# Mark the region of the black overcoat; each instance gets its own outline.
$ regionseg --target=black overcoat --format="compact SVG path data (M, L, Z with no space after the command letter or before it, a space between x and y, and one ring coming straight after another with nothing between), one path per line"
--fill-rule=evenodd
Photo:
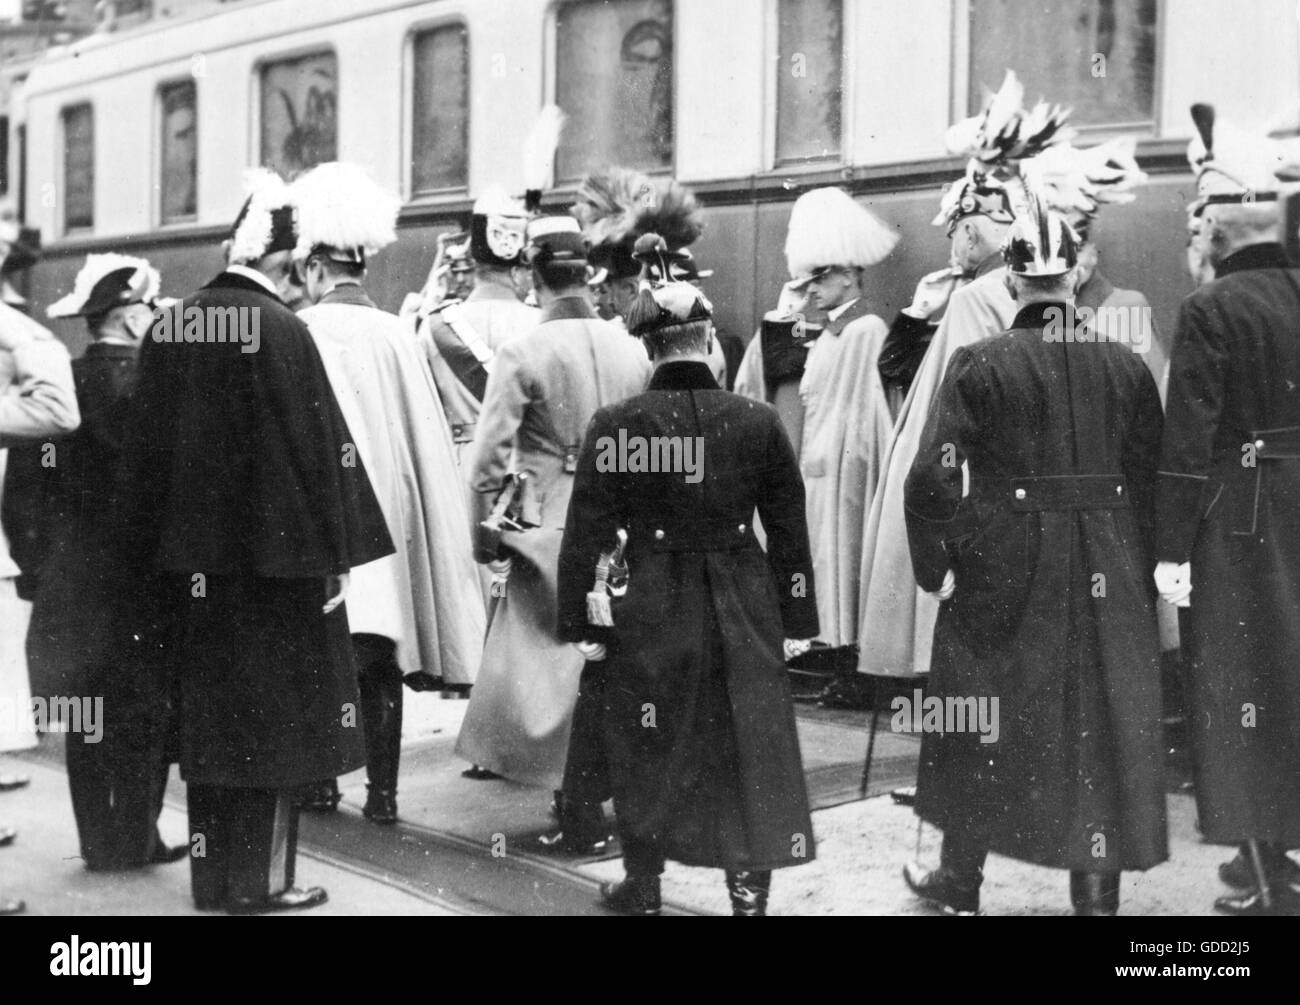
M48 550L41 567L27 640L27 651L33 696L49 698L95 694L85 674L88 667L116 661L120 655L112 647L117 623L115 607L126 585L114 556L111 524L115 482L130 395L136 381L139 347L97 341L71 364L82 422L77 431L54 443L49 465L40 469L44 535Z
M124 557L141 576L138 593L152 600L131 616L135 634L161 651L180 681L180 767L186 781L223 786L277 788L333 777L364 763L356 675L344 605L323 616L327 577L393 552L385 520L332 392L317 349L305 325L276 298L248 277L225 272L181 305L181 318L198 307L199 336L215 339L218 321L209 308L236 308L239 325L258 324L257 341L164 341L159 323L146 340L117 486Z
M948 367L905 488L909 541L917 582L928 591L938 590L949 567L956 573L956 591L939 611L927 699L941 698L954 714L929 726L895 708L895 726L924 729L917 812L931 823L986 838L995 852L1044 865L1089 871L1149 868L1167 857L1162 765L1161 703L1150 533L1161 416L1157 387L1141 359L1122 343L1050 341L1043 332L1053 306L1067 324L1064 304L1023 307L1008 333L958 350ZM957 716L957 699L985 699L989 721L997 699L996 732L971 727L969 702L964 700L965 727ZM969 468L970 492L963 498L963 462Z
M658 843L667 857L692 865L766 870L809 861L814 853L809 810L791 699L782 657L782 637L810 638L818 629L801 475L791 446L775 409L719 389L705 363L679 362L659 366L646 393L596 412L582 445L559 560L559 635L568 641L603 640L612 648L605 666L604 734L620 832ZM626 595L612 601L614 628L600 630L588 625L586 595L592 589L599 553L611 549L619 527L627 529L630 585ZM697 438L702 450L695 476L683 470L643 473L628 452L614 468L598 458L622 436L628 445L655 437ZM765 555L751 529L756 507L768 535Z
M1158 554L1162 560L1191 563L1193 593L1181 623L1200 828L1209 841L1233 843L1250 837L1300 847L1300 270L1290 268L1281 245L1265 244L1244 248L1221 262L1216 279L1188 296L1181 305L1173 348L1158 493Z

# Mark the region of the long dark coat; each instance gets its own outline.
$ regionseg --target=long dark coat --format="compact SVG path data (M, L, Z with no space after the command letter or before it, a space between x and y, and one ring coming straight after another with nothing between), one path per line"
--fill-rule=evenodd
M1174 341L1158 493L1158 557L1191 564L1193 592L1182 621L1199 822L1206 839L1231 844L1250 837L1300 847L1300 270L1290 269L1280 244L1246 247L1219 264L1216 280L1193 293L1182 303Z
M83 356L71 363L82 424L74 433L53 443L53 465L42 469L40 497L47 553L41 566L26 643L33 696L46 697L95 695L86 674L87 667L117 660L112 644L117 623L115 607L125 583L113 553L111 524L114 484L124 434L129 396L136 381L139 347L98 342L89 346Z
M1009 332L955 352L932 410L905 488L909 539L917 582L927 591L938 590L950 566L956 574L956 593L939 610L928 697L998 699L997 741L984 743L978 730L924 733L918 787L917 813L937 826L988 839L991 850L1042 865L1089 871L1149 868L1167 858L1162 770L1161 703L1150 537L1156 459L1161 427L1159 395L1148 369L1126 344L1049 342L1043 332L1050 304L1023 307ZM970 495L963 499L963 462L969 466Z
M793 450L774 408L720 390L705 363L687 362L661 365L646 393L596 412L582 445L559 562L559 635L568 641L600 640L612 647L605 669L604 734L620 832L656 842L667 857L692 865L745 869L771 869L808 862L814 855L810 817L792 706L782 658L782 637L811 638L818 629L802 483ZM606 471L598 461L604 438L701 437L703 478L691 483L683 472ZM600 552L612 548L619 527L628 529L629 590L612 604L614 628L601 630L588 626L586 602ZM766 556L751 529L756 506L767 534Z
M364 764L356 676L344 604L325 617L326 578L393 552L383 515L329 384L320 356L304 323L255 281L225 272L182 304L182 310L236 307L244 324L258 320L261 345L250 353L238 342L167 342L146 338L118 482L124 557L141 577L138 595L154 600L131 618L146 647L156 647L180 679L181 771L186 781L221 786L279 788L336 776Z

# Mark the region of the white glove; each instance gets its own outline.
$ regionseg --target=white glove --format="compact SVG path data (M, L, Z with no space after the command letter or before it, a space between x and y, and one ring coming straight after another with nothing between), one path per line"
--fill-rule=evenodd
M784 657L787 662L791 659L808 651L811 647L811 639L785 639L783 643Z
M603 661L607 655L607 648L605 644L596 642L584 641L582 642L573 643L574 648L589 662Z
M921 279L915 291L911 304L903 312L915 318L928 320L946 306L957 284L959 277L951 267L927 275Z
M939 589L932 594L937 597L940 601L945 601L954 595L956 583L955 574L952 569L947 569L943 582Z
M342 573L335 576L326 576L326 583L327 599L322 609L324 614L329 614L339 606L345 600L350 584L350 573Z
M1190 562L1178 563L1163 560L1157 564L1154 576L1158 591L1162 599L1174 606L1182 608L1190 607L1190 595L1192 588L1190 577Z

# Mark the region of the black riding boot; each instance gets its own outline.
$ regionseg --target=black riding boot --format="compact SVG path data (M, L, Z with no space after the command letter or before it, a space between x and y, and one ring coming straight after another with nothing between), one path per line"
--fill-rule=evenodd
M733 916L765 916L771 880L771 871L729 871L725 873Z
M952 915L967 916L979 914L979 895L983 877L983 866L988 850L982 842L951 831L945 833L941 847L939 869L928 870L913 861L904 867L904 879L914 894Z
M301 810L316 813L334 812L341 800L341 794L338 788L336 778L309 784L303 787L299 796L299 805Z
M360 667L358 680L367 754L367 798L363 810L364 816L376 824L391 825L397 822L396 795L399 769L403 704L403 679L394 661L394 645L388 640L373 636L355 636L354 641Z
M1117 914L1119 906L1120 876L1119 871L1094 872L1070 871L1070 896L1075 916L1113 916Z

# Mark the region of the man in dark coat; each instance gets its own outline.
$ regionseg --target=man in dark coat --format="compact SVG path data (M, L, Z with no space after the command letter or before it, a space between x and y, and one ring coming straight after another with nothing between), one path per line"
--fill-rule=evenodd
M601 888L607 905L621 913L656 914L660 908L659 880L665 858L724 870L735 914L764 914L772 869L809 862L815 851L792 705L782 658L782 637L808 640L818 629L802 483L791 445L773 408L720 390L708 367L709 309L701 294L688 283L671 283L643 297L633 314L634 332L644 335L656 367L648 392L596 412L581 449L559 562L559 633L594 662L604 661L603 733L627 880ZM625 595L611 601L605 628L593 623L589 600L598 608L605 589L595 583L600 556L614 547L619 529L626 531L629 581ZM756 507L768 535L765 556L751 529Z
M1075 237L1063 221L1034 200L1029 214L1014 223L1007 242L1008 288L1021 306L1009 333L958 350L952 357L905 488L909 541L917 582L943 600L935 632L931 684L920 710L896 701L894 729L923 731L916 812L944 831L941 866L929 872L911 863L904 876L915 893L953 913L977 913L984 858L989 850L1034 863L1070 870L1071 900L1078 915L1108 915L1118 911L1120 870L1150 868L1167 858L1158 648L1150 579L1151 511L1161 420L1158 392L1147 368L1126 344L1074 340Z
M1272 164L1255 162L1254 150L1267 150L1266 140L1242 150L1215 140L1212 108L1192 109L1201 135L1191 154L1199 173L1201 245L1216 277L1183 300L1175 330L1158 488L1158 583L1163 597L1183 608L1182 634L1199 825L1207 842L1241 845L1240 855L1220 868L1221 879L1242 892L1216 900L1216 908L1231 914L1291 913L1300 909L1300 869L1285 852L1300 847L1300 627L1296 600L1300 589L1300 271L1291 267L1279 239L1280 215Z
M93 342L72 366L82 423L74 434L47 445L41 496L50 552L40 571L26 644L33 694L47 701L51 716L65 714L67 774L83 859L91 871L133 868L185 858L187 847L166 848L156 830L169 768L159 733L148 730L150 711L133 708L132 692L163 705L167 702L165 677L149 684L140 667L123 674L113 633L134 607L114 560L111 520L114 485L125 429L128 400L135 384L141 341L153 322L153 303L159 292L159 274L143 259L109 253L89 256L70 293L47 309L53 318L85 317ZM93 733L87 733L86 712L76 704L101 695L112 723L100 719Z
M137 618L146 642L160 645L179 679L181 773L188 785L193 895L198 908L248 912L312 906L327 899L324 889L293 887L297 818L294 790L355 769L365 763L356 671L343 599L349 569L393 552L385 521L328 381L321 358L305 325L280 300L296 238L284 183L269 173L260 177L231 234L226 271L170 312L161 312L145 346L119 481L132 557L154 575L141 587L157 598L153 616ZM148 629L161 624L161 640Z

